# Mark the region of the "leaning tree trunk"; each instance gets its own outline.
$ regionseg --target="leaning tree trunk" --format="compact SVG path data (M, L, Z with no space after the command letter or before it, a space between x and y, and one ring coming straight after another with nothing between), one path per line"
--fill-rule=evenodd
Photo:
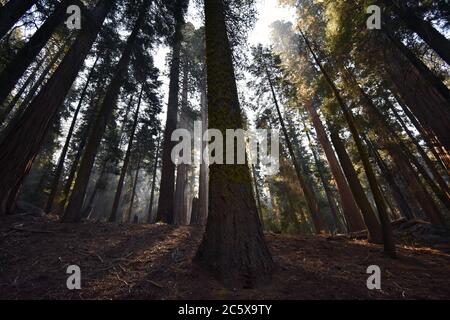
M383 241L382 231L373 209L367 197L348 154L342 141L337 131L330 126L331 138L332 142L338 156L341 164L356 200L363 213L365 222L368 227L369 233L369 240L375 243L382 243Z
M36 2L36 0L10 0L4 5L0 8L0 39L4 37L6 34L16 23Z
M210 170L209 209L207 225L203 240L195 257L195 261L209 270L228 287L236 288L253 287L268 280L273 272L274 264L264 238L252 190L250 171L247 164L211 164ZM224 135L227 129L235 129L242 128L243 124L235 78L231 50L225 22L224 5L221 0L205 0L205 20L208 96L209 127L219 129Z
M400 96L425 129L432 133L441 146L448 152L450 149L450 116L450 90L428 69L426 65L411 52L400 40L396 39L388 33L385 37L379 32L377 39L381 38L373 44L383 48L382 57L384 59L387 78L393 83Z
M401 3L405 0L383 0L383 2L391 8L400 17L407 27L417 34L450 66L450 42L447 38L434 28L431 23L419 17L408 7L406 3Z
M77 106L75 110L69 130L63 147L59 158L57 167L55 171L53 180L51 185L49 197L48 197L45 211L48 213L52 212L54 200L57 194L60 183L62 172L63 174L64 164L66 157L75 128L79 113L83 104L83 101L85 96L93 74L95 68L99 58L98 55L90 71L87 79L81 93Z
M124 48L122 55L116 67L114 75L109 85L99 111L94 122L95 124L87 142L85 151L82 158L74 187L69 199L62 222L79 222L81 218L81 208L83 203L91 172L101 141L103 135L116 105L119 93L128 71L129 63L132 55L136 40L143 25L150 5L150 0L144 0L141 6L137 20Z
M307 128L305 120L301 117L303 125L305 129L305 133L311 150L313 154L314 161L318 171L320 179L322 183L329 206L332 214L336 222L336 227L339 232L344 230L341 219L339 217L339 212L338 205L333 195L333 193L330 187L329 182L326 178L324 169L323 165L315 148L312 143L312 139L309 133L309 129Z
M40 91L15 127L0 144L0 161L2 165L0 169L0 179L2 183L0 187L0 216L12 210L11 205L16 202L10 198L18 196L13 190L18 191L34 160L56 113L63 102L95 40L106 16L113 5L114 1L101 0L91 13L92 20L86 24L51 78Z
M302 36L313 58L315 63L319 68L326 81L333 93L343 113L361 158L370 187L377 207L383 235L384 249L386 254L393 258L396 258L396 251L392 228L385 203L368 155L367 151L362 142L355 124L353 116L342 98L338 89L322 65L319 59L313 50L308 39L301 30Z
M58 4L54 11L44 23L24 46L5 67L0 74L0 105L4 102L18 81L51 37L56 28L61 24L66 16L66 9L69 3L69 0L64 0Z
M171 141L171 137L173 132L177 126L178 100L180 76L180 58L181 44L183 37L182 32L182 28L184 24L184 20L180 0L175 3L176 7L175 15L176 23L172 46L172 58L170 72L169 99L168 103L166 123L163 136L162 149L162 162L161 177L160 192L156 219L172 225L174 218L175 165L172 160L171 155L175 142Z
M373 213L369 211L363 211L367 209L358 202L359 208L358 208L356 200L357 196L353 193L338 161L328 138L324 127L317 112L313 106L312 101L308 101L305 105L316 131L318 139L323 148L332 173L336 183L340 197L345 218L350 232L354 232L366 229L361 214L362 211L364 217L369 217ZM377 229L376 225L369 224L367 227L370 225L369 233L373 236L374 240L379 238L379 232ZM370 217L368 221L372 221Z
M309 210L317 233L320 234L323 230L323 224L320 209L318 202L314 193L308 185L303 175L296 156L286 127L284 121L281 111L279 107L278 102L270 75L266 67L266 75L268 80L272 95L273 101L277 111L278 117L283 134L284 135L289 154L292 160L296 173L299 183L304 193L307 204Z
M123 163L113 203L111 214L109 220L111 222L119 222L121 221L120 217L118 213L119 212L119 208L122 192L124 182L126 174L128 170L129 160L130 162L132 148L136 130L138 122L139 112L141 104L143 91L143 86L140 93L138 104L134 116L133 123L130 134L127 149Z

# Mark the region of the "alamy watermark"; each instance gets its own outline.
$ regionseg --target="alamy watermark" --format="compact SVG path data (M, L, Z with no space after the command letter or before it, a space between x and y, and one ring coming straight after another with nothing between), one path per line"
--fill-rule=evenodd
M177 164L189 164L187 165L206 163L207 165L218 164L244 164L248 163L261 166L262 170L265 175L276 175L279 171L279 133L275 130L259 129L248 131L241 129L227 129L224 136L221 130L213 129L203 130L201 121L195 121L193 133L186 129L178 129L173 132L171 136L171 141L178 142L172 150L171 155L173 163ZM202 150L203 141L207 143L207 147Z

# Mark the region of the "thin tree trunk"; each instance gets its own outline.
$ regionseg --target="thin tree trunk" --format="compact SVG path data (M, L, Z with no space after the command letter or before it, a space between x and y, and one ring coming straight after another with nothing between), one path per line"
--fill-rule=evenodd
M261 204L260 193L257 180L257 176L256 169L254 164L252 164L252 172L253 180L255 191L256 198L257 202L257 207L260 219L263 228L264 230L264 222L262 212L262 208Z
M127 211L125 222L130 222L132 218L132 214L134 201L136 193L137 184L139 176L140 167L140 163L141 161L139 157L137 164L137 166L133 184L131 197L130 201L130 205Z
M368 140L364 135L363 138L368 146L370 152L373 156L377 163L384 177L387 181L392 191L394 197L402 215L407 219L410 220L414 218L414 215L407 200L404 197L401 189L397 183L395 178L375 147L374 147L372 142Z
M323 225L322 218L319 205L315 195L311 188L307 184L303 176L302 171L299 165L287 130L285 125L284 120L279 107L277 98L274 89L270 75L266 68L266 75L268 80L272 95L273 101L277 111L278 117L282 131L284 135L287 147L295 169L298 180L305 196L306 201L314 224L316 231L319 235L323 230Z
M0 187L0 216L8 212L12 209L7 203L12 204L15 200L7 201L11 197L15 197L11 190L19 190L38 152L55 115L62 104L66 95L69 90L94 42L106 16L115 1L101 0L91 13L92 23L85 26L52 76L27 109L17 124L0 144L0 161L2 165L0 169L0 179L2 183Z
M78 117L80 111L83 104L83 101L90 83L93 73L99 58L98 55L90 71L87 79L81 93L77 106L75 110L69 130L62 150L59 158L58 163L54 176L46 206L46 212L48 213L52 212L54 200L56 196L60 182L64 167L64 164L69 147Z
M306 36L301 31L301 34L316 64L319 68L325 79L332 91L341 108L354 140L362 161L369 184L376 203L383 234L384 250L390 257L395 258L396 256L396 252L391 223L386 209L386 205L383 199L382 194L377 181L366 150L362 142L355 124L353 116L345 103L333 81L325 70L312 48Z
M83 210L83 218L88 218L92 209L93 203L95 198L97 194L104 182L104 178L107 170L108 160L109 159L105 159L101 165L100 174L97 181L96 182L93 190L86 205Z
M180 0L175 3L176 8L175 17L176 23L172 46L172 58L170 70L169 100L168 102L166 123L163 135L162 150L162 164L160 190L157 212L157 220L170 224L174 223L174 203L175 181L175 165L172 160L171 155L175 142L171 141L171 137L173 132L177 126L178 101L180 76L180 59L181 43L183 38L182 29L184 22L183 14Z
M152 213L153 211L154 197L156 185L156 177L159 159L160 147L161 141L161 137L159 136L158 138L158 142L154 158L154 163L152 177L152 184L150 198L149 206L148 210L147 223L153 223L154 221Z
M0 39L4 37L7 33L17 22L34 4L37 0L10 0L4 5L0 8Z
M81 217L80 214L81 208L89 181L90 174L99 148L102 137L116 105L119 93L128 71L128 67L134 48L136 40L143 25L150 5L150 0L144 0L141 6L137 20L124 48L122 55L116 67L114 75L109 85L97 116L96 117L95 124L87 142L85 151L82 158L74 187L69 199L62 222L79 222Z
M211 164L210 170L209 208L207 225L203 240L194 259L199 264L207 269L224 283L225 287L234 288L253 287L268 280L273 272L274 264L270 253L265 241L252 190L250 171L247 164ZM227 129L237 129L243 127L243 123L236 84L230 45L225 22L224 3L220 0L208 0L204 3L205 11L206 54L207 68L209 127L219 129L224 135Z
M54 11L44 23L24 46L5 67L0 74L0 105L3 104L6 99L24 73L51 37L56 28L60 25L66 16L66 9L70 0L62 0L62 2L58 4Z
M111 213L109 220L111 222L121 222L121 214L119 217L119 208L122 192L123 186L129 163L131 156L132 147L136 129L137 127L139 114L142 98L143 90L143 86L142 86L137 107L134 116L133 123L129 138L127 150L124 158L122 167L115 195Z
M333 198L333 193L325 176L324 168L317 153L317 151L313 146L311 137L306 126L306 121L302 117L303 127L304 125L306 135L308 140L309 146L313 154L314 161L321 180L330 209L331 212L335 220L336 226L337 231L343 231L344 229L338 213L338 205L334 197Z
M42 63L46 61L48 57L48 53L39 61L37 61L35 66L26 80L14 97L8 104L3 111L0 116L0 123L3 123L11 112L12 112L17 103L20 99L22 95L25 91L28 86L35 81L37 75L42 65Z
M198 217L196 223L200 225L206 225L208 215L209 177L209 167L207 164L206 159L204 159L203 155L207 149L207 142L202 139L201 156L200 172L199 181L199 186ZM204 85L202 85L200 91L201 89L201 107L202 133L202 138L208 127L208 115L207 104L206 89Z

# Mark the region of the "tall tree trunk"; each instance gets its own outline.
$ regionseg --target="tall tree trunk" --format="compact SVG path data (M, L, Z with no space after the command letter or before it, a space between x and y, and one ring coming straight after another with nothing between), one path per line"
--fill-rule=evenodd
M402 19L406 26L418 35L450 66L450 41L433 27L431 23L417 16L408 6L403 0L383 0L385 4L392 8L395 13Z
M165 127L163 135L162 150L162 162L160 190L157 213L157 220L170 224L174 223L174 201L175 179L175 165L171 158L171 153L175 144L171 139L172 134L177 126L178 102L180 75L180 59L181 43L183 38L182 29L184 22L183 14L180 1L177 1L175 5L176 6L175 17L176 21L175 32L172 42L172 57L170 71L169 98L167 110L167 115Z
M369 184L376 203L383 234L384 250L390 257L395 258L396 256L396 252L392 228L383 197L370 162L368 154L362 142L355 124L353 116L351 112L347 107L332 79L330 77L322 65L312 48L309 41L301 30L301 34L316 64L319 68L326 81L333 93L337 101L340 106L350 130L361 158Z
M140 167L140 163L141 161L139 157L137 164L136 172L135 175L133 183L132 191L131 196L130 203L129 207L127 211L126 217L124 220L124 222L130 222L132 218L133 206L136 193L136 191L139 175ZM133 220L134 222L134 217Z
M182 163L177 166L177 171L175 191L174 198L173 219L173 223L177 225L184 225L185 223L187 212L183 211L186 209L185 204L186 200L185 196L188 180L188 164ZM185 61L183 64L183 83L181 105L181 110L179 120L178 129L188 129L189 116L187 111L188 105L188 75L187 64Z
M200 172L199 177L199 190L198 213L198 217L196 223L200 225L206 225L208 213L209 179L209 167L207 163L203 157L203 155L207 149L207 142L202 139L201 156ZM202 84L201 89L201 108L202 134L202 138L208 127L208 107L207 103L206 90L206 86Z
M350 232L354 232L366 229L361 214L362 211L364 217L367 217L369 221L373 221L369 217L374 212L362 210L368 209L358 202L360 207L358 208L356 200L357 196L353 193L338 161L328 138L324 127L313 105L312 101L308 101L305 105L308 111L317 134L318 139L323 148L332 173L336 183L340 197L345 218ZM373 229L368 231L373 235L374 240L379 239L379 233L375 225Z
M0 8L0 39L4 37L7 33L16 23L34 4L37 0L10 0L4 5Z
M55 72L27 109L15 127L0 144L0 161L2 165L0 169L0 179L2 183L0 187L0 216L13 209L6 203L12 204L15 200L7 201L11 197L15 197L11 190L19 190L24 178L27 174L37 154L55 115L62 104L66 95L73 83L100 29L107 14L115 1L100 0L98 4L91 13L92 20L84 27Z
M119 61L116 67L114 75L109 85L99 111L96 117L95 124L87 142L85 151L82 158L74 187L69 199L62 222L79 222L81 217L80 214L91 172L100 144L103 135L116 105L119 93L128 71L129 64L136 40L145 20L150 4L150 0L145 0L142 4L136 21L133 29L128 39Z
M129 138L127 149L123 163L115 195L111 213L109 220L111 222L121 222L121 214L119 217L119 208L122 192L124 182L126 174L128 170L129 161L130 161L133 142L138 122L139 112L141 104L143 91L143 86L142 86L137 107L134 116L133 123Z
M104 183L106 172L107 174L108 159L105 159L101 165L100 174L97 181L96 182L93 190L84 208L83 209L83 218L88 218L93 208L93 204L97 194L100 189Z
M152 184L148 212L147 219L147 223L153 223L154 221L152 212L153 212L154 197L156 185L156 177L159 159L160 147L161 142L161 138L159 135L157 145L154 157L154 163L152 177Z
M315 195L311 188L307 184L305 179L303 176L302 171L297 160L290 138L287 131L281 111L279 107L278 102L271 77L266 67L266 75L268 80L272 95L273 101L277 111L278 117L283 134L284 135L289 154L292 160L296 173L299 182L304 194L315 228L318 234L323 231L323 225L322 218L319 205Z
M59 186L64 167L64 164L66 157L75 128L79 113L83 104L83 102L93 74L93 73L98 61L99 57L98 55L90 71L87 79L83 88L76 108L74 113L70 127L63 147L59 158L57 167L55 171L54 176L50 190L49 196L47 200L46 208L45 212L49 213L52 212L54 200L58 191Z
M261 223L263 228L264 228L264 222L262 212L262 208L261 204L260 193L257 180L257 174L256 169L254 164L252 164L252 171L253 181L257 203L257 207Z
M60 25L66 16L66 9L70 0L62 0L62 2L58 4L54 11L44 23L24 46L5 67L0 74L0 106L5 101L9 94L14 88L18 81L51 37L56 28Z
M313 154L314 161L318 171L320 179L322 183L329 206L332 214L335 220L336 226L337 231L342 231L345 229L339 217L339 212L338 205L333 195L333 193L329 185L329 181L326 178L323 165L316 150L312 144L312 140L307 127L304 119L302 118L303 125L305 129L306 136L308 140L309 146Z
M264 238L252 190L250 172L247 164L240 165L212 164L210 168L209 208L206 231L202 242L195 257L195 261L209 270L227 286L235 288L252 287L268 280L273 272L274 264ZM227 129L237 129L243 127L241 111L239 103L232 58L232 54L225 23L224 5L221 0L206 0L205 5L205 20L208 96L209 127L219 129L224 135Z

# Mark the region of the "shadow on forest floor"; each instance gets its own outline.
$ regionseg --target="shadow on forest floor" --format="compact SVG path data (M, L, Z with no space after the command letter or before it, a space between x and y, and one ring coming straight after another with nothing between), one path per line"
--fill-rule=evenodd
M272 282L259 289L228 290L191 262L202 236L202 229L195 227L175 227L163 225L119 225L101 223L59 224L54 217L42 218L22 216L3 218L0 225L0 299L406 299L450 299L450 256L447 251L425 246L398 244L400 259L392 260L384 256L381 247L362 240L331 240L323 236L290 236L267 233L266 237L277 265ZM82 290L72 292L66 288L67 266L74 264L80 266L82 275ZM369 291L366 286L367 266L380 265L382 272L382 291Z

